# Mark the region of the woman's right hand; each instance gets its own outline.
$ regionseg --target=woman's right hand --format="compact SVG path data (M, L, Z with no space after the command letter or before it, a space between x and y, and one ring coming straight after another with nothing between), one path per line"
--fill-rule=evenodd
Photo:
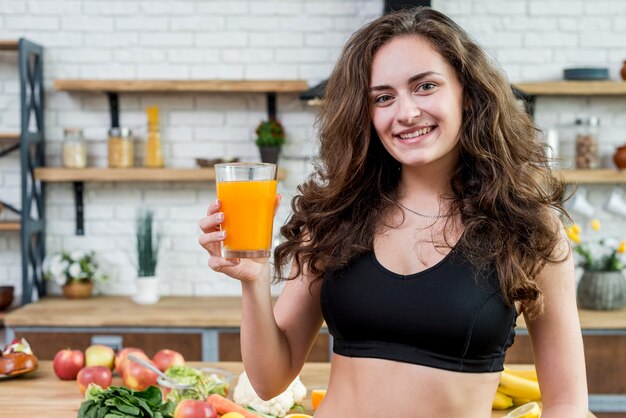
M269 270L269 259L265 258L249 259L227 259L222 257L221 252L222 241L225 239L225 231L220 231L220 226L224 220L224 213L220 211L221 206L221 202L218 200L207 209L207 216L202 218L199 223L202 233L197 241L209 254L208 266L213 270L227 275L243 282L252 282L262 278L267 278L268 282L270 277ZM281 199L277 197L277 203Z

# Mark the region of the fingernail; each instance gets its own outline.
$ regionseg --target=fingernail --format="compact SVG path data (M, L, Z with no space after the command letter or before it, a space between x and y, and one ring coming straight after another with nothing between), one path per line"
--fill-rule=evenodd
M216 217L218 221L223 221L224 217L224 214L222 213L218 213Z
M214 204L215 207L218 208L220 204L221 203L219 199L217 199Z
M225 231L220 231L218 235L220 238L224 238L225 236Z

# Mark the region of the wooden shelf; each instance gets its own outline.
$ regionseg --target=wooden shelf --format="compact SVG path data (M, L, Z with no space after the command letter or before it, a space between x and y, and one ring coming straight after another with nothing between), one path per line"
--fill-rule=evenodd
M212 168L194 168L190 169L180 168L164 168L160 169L146 168L108 169L110 168L87 168L79 169L63 168L44 167L35 169L35 178L45 182L192 182L215 181L215 170ZM285 175L284 171L279 169L278 176L279 180L284 179Z
M523 92L531 96L552 95L580 95L584 96L597 95L626 95L626 82L612 81L559 81L537 82L517 83L513 85Z
M566 183L571 184L613 184L626 183L626 170L621 171L610 169L592 169L587 170L562 170L557 172L556 175L561 175Z
M15 142L20 140L20 134L18 133L0 133L0 142Z
M20 222L16 222L0 221L0 231L19 231L21 230L21 226Z
M17 51L19 46L19 41L17 40L0 40L0 50L5 51Z
M303 80L77 80L67 79L65 80L55 80L54 85L56 90L61 91L84 92L116 92L120 93L141 92L156 92L160 93L175 92L192 92L215 93L223 92L246 93L265 93L269 92L276 93L300 93L307 90L308 86L307 82Z

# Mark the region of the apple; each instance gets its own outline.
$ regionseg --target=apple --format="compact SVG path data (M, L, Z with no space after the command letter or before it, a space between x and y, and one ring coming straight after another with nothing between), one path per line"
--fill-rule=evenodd
M80 369L84 367L85 360L83 352L79 350L73 350L69 349L63 349L57 352L53 360L53 369L58 378L65 380L75 380Z
M129 353L133 353L136 355L141 354L145 355L144 351L138 348L132 347L127 347L119 351L115 357L114 364L115 370L119 375L123 377L123 369L125 364L127 360L127 356Z
M184 366L185 362L184 358L181 353L173 350L167 349L163 349L154 354L153 361L160 370L164 372L172 366L177 365Z
M175 409L174 414L174 418L219 418L213 407L207 402L199 400L193 400L187 399L180 402Z
M90 366L82 368L78 373L77 378L77 383L83 396L90 383L96 384L105 389L109 387L112 381L112 372L107 366Z
M85 351L85 362L86 366L104 366L113 369L115 356L114 350L110 347L103 345L98 344L89 346Z
M123 385L134 390L145 390L148 386L157 385L157 374L141 365L130 360L126 359L123 370ZM131 353L134 355L140 356L152 364L152 362L145 354Z

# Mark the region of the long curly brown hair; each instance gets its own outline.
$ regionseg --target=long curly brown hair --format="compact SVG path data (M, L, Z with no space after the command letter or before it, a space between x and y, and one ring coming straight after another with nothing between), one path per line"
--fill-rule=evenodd
M540 314L543 306L542 294L535 278L546 262L563 261L554 253L560 238L560 224L550 212L552 208L563 214L564 184L551 173L544 146L537 140L538 132L530 118L515 98L506 77L465 31L445 15L429 8L420 7L383 16L355 32L345 46L328 82L323 105L318 119L320 151L314 172L306 182L298 187L299 194L292 200L292 216L280 230L285 241L275 249L275 271L277 280L292 280L304 270L315 279L322 279L324 274L344 267L358 255L373 248L374 236L387 210L397 205L400 173L400 164L385 150L372 125L368 95L373 57L379 48L395 37L417 35L427 39L455 70L463 89L464 112L459 141L460 157L451 181L450 209L459 215L465 230L459 241L476 268L496 269L506 303L520 301L525 311L532 316ZM296 267L291 275L285 275L283 268L293 260Z

